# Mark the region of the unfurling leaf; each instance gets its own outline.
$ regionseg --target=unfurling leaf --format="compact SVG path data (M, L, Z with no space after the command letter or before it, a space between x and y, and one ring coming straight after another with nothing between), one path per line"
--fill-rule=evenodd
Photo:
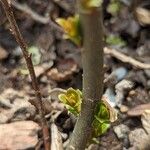
M76 15L72 17L68 17L67 19L59 18L56 19L56 22L64 29L65 33L64 37L65 39L69 39L75 43L76 44L80 46L81 44L81 35L80 24L79 15Z
M117 119L117 113L115 109L108 103L107 97L103 96L102 99L103 104L105 104L105 107L106 105L108 112L109 110L109 118L110 122L115 122Z
M110 120L110 115L109 111L107 107L103 102L99 102L99 104L97 106L94 118L95 118L93 122L93 126L94 130L93 137L96 137L101 135L107 131L107 130L110 126L110 122L109 118Z
M110 127L110 123L115 121L117 118L117 114L115 110L116 109L113 109L107 101L105 97L102 97L102 98L101 102L99 102L96 108L95 114L94 118L95 118L93 122L93 129L94 127L93 137L97 137L107 132L108 128Z
M81 91L78 89L76 90L72 88L69 88L66 92L65 94L61 94L58 96L60 100L65 106L68 110L69 112L77 116L80 112L81 109L82 95Z
M103 0L88 0L87 2L87 6L90 7L97 7L101 6Z
M104 0L84 0L80 3L82 4L82 8L87 11L89 11L91 9L95 8L100 7L103 1Z
M121 8L121 4L120 1L116 0L111 0L111 1L108 6L107 9L108 12L114 16L116 16L119 12Z
M106 97L103 97L101 101L97 104L95 112L94 119L92 125L94 130L93 131L93 138L97 137L105 133L110 126L110 123L115 121L117 118L117 114L115 110L110 106L106 99ZM60 100L65 106L69 112L77 116L78 116L81 110L82 96L82 92L79 90L78 89L76 90L72 88L69 88L66 92L66 93L61 94L58 96Z

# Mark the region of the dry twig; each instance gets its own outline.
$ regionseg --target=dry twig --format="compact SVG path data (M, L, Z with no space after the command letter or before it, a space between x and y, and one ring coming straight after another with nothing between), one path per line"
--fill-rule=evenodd
M18 26L14 17L13 11L11 6L11 2L8 0L0 0L2 4L11 27L11 31L16 40L20 46L24 56L30 75L30 76L32 80L32 84L33 88L35 91L36 98L38 101L39 102L38 109L40 116L40 118L42 129L44 141L45 150L49 150L50 148L50 139L48 126L46 120L44 116L43 107L42 98L40 90L38 84L35 74L34 68L33 65L31 58L31 56L28 52L27 50L27 46L19 30Z
M55 29L57 29L57 30L62 32L63 30L56 24L49 18L51 17L44 17L40 15L31 9L28 5L24 4L20 4L14 1L12 1L12 5L17 9L25 13L26 14L27 14L34 20L40 23L44 24L48 24Z
M70 4L67 2L60 0L53 0L53 2L63 9L67 12L71 14L75 14L74 13L72 9L71 7L70 9Z
M138 61L133 58L119 52L117 50L105 47L104 49L104 53L108 55L110 55L125 63L128 63L137 68L142 69L150 69L150 64L146 64Z
M43 24L47 24L49 21L49 17L44 17L38 14L31 9L28 5L24 4L19 4L18 2L12 1L12 5L17 9L27 14L32 18L34 18L34 20Z

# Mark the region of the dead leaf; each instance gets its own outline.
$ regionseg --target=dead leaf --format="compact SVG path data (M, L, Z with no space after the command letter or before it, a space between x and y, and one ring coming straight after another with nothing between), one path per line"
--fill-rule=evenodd
M143 126L143 127L150 136L150 108L149 110L145 110L141 117L142 122Z
M11 89L6 89L0 96L0 123L5 123L9 121L24 120L34 117L36 112L35 109L35 107L28 102L28 96L25 96L25 93L21 92L22 91L17 91L10 88Z
M66 90L59 88L55 88L49 91L49 98L53 100L59 101L58 96L59 94L63 94L66 93Z
M150 135L150 110L145 110L142 115L141 119L142 123L144 129L140 128L130 132L129 136L129 140L132 147L133 145L133 148L135 148L139 150L149 150L150 146L150 141L149 143Z
M53 68L49 71L47 75L53 80L59 82L67 81L67 80L71 79L73 73L77 71L77 64L71 59L64 59L66 60L62 60L57 67L58 68Z
M0 60L2 60L6 58L7 58L8 54L8 53L4 48L0 47Z
M57 126L53 123L51 126L51 141L52 139L51 144L51 149L54 150L63 150L62 138L58 130Z
M136 14L137 19L141 25L150 25L150 10L144 8L138 7L137 7L135 12Z
M126 113L128 111L128 107L125 105L121 105L120 110L122 113Z
M134 150L136 149L139 150L149 150L150 144L149 142L150 136L146 134L146 132L141 128L137 129L136 128L133 132L132 130L129 134L129 137L130 145L133 146Z
M18 121L20 122L16 122L8 124L1 124L0 127L0 142L1 140L0 149L2 150L7 149L11 150L24 149L29 149L34 148L38 141L38 137L37 133L40 129L39 125L32 121Z
M133 117L142 115L143 114L145 110L150 110L150 103L146 104L144 104L136 106L133 108L127 111L129 112L127 112L128 116L129 116Z

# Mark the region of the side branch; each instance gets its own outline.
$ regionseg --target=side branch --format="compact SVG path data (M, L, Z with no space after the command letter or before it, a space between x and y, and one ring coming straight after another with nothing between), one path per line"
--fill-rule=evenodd
M34 88L36 98L39 102L38 109L40 116L40 118L42 129L44 141L45 150L49 150L50 148L50 140L49 131L46 120L44 116L43 107L42 98L41 94L36 77L33 65L31 58L31 55L29 54L27 50L27 46L20 32L14 16L13 11L11 7L11 2L8 0L0 0L2 4L11 27L11 31L15 38L17 42L21 48L22 51L29 71L32 82L33 90Z

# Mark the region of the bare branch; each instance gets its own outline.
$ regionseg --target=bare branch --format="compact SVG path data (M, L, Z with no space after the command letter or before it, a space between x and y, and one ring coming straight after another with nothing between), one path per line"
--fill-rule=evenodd
M13 11L11 7L11 2L8 0L0 0L2 4L11 27L11 31L16 40L21 48L22 51L29 71L32 82L33 90L34 88L36 98L39 102L38 109L40 116L40 118L42 129L44 141L45 150L49 150L50 148L50 139L48 126L46 120L44 116L43 107L42 98L40 90L38 84L35 74L34 68L33 65L31 58L31 56L28 52L27 50L27 46L19 30L18 26L14 17Z

